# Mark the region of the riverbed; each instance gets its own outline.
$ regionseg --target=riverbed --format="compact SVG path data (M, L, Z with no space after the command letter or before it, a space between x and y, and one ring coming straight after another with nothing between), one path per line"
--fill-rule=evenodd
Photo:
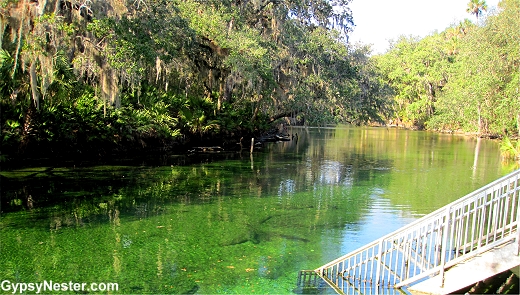
M119 290L105 293L121 294L194 293L204 294L235 293L283 294L294 292L298 270L316 268L412 221L514 170L516 165L502 162L498 142L461 136L387 128L368 128L341 126L333 128L288 128L292 141L268 144L252 153L248 151L143 157L138 160L121 157L108 163L67 163L41 167L24 167L1 172L0 279L25 283L51 281L61 283L117 283Z

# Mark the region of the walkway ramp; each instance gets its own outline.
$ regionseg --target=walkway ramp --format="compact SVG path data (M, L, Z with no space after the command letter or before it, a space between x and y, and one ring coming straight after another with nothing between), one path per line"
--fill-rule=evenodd
M444 294L458 290L486 278L516 266L519 261L520 239L519 225L520 215L520 170L517 170L429 214L402 228L318 268L313 271L326 282L339 294L376 294L400 292L399 288L406 288L412 292L425 292L429 294ZM468 279L476 272L474 279Z
M442 284L441 276L435 276L427 280L414 285L407 290L414 294L450 294L500 273L516 267L520 265L520 256L516 256L517 245L510 243L508 244L488 251L467 261L457 264L445 272L444 279L444 284Z

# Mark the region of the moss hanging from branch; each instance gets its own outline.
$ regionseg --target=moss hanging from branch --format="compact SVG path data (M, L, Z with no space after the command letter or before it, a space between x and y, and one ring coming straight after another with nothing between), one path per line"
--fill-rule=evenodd
M37 79L36 68L37 60L33 60L30 65L29 69L30 81L32 96L33 103L37 110L39 109L40 99L40 95L37 88L37 83L38 85Z
M120 95L119 91L118 82L118 77L115 72L115 71L105 66L100 73L100 77L102 94L103 99L107 102L110 102L111 105L117 108L121 107Z

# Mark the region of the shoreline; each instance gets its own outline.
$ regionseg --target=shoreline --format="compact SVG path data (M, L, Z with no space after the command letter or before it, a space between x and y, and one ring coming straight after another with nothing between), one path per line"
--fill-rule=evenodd
M44 145L33 145L27 150L21 153L0 154L0 163L2 170L29 167L35 167L39 165L47 166L51 165L62 164L77 166L97 164L105 164L113 162L148 162L152 159L183 157L189 157L195 155L209 155L250 153L251 145L251 138L255 139L255 150L261 148L263 144L279 140L270 140L274 138L284 138L279 141L287 141L294 140L280 132L274 127L269 130L255 134L249 133L224 137L216 135L212 136L194 137L182 140L174 140L167 142L157 139L151 139L139 146L135 143L126 144L112 144L102 143L95 148L72 146L67 147L59 143L48 143ZM461 136L472 138L480 138L492 140L500 140L504 137L497 135L480 135L475 132L467 132L460 130L422 130L394 125L366 125L366 127L409 130L414 131L420 131ZM340 126L294 126L288 125L285 127L310 128L330 128ZM510 139L518 139L517 135Z

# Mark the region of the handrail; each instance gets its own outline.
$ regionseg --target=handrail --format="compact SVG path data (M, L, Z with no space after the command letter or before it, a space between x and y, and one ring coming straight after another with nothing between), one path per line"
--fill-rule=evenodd
M399 288L413 283L427 276L439 274L443 279L445 269L495 247L516 240L519 244L520 201L520 169L519 169L405 226L347 254L340 257L316 269L315 272L337 291L343 292L349 289L365 288L370 284L373 288L388 287Z

